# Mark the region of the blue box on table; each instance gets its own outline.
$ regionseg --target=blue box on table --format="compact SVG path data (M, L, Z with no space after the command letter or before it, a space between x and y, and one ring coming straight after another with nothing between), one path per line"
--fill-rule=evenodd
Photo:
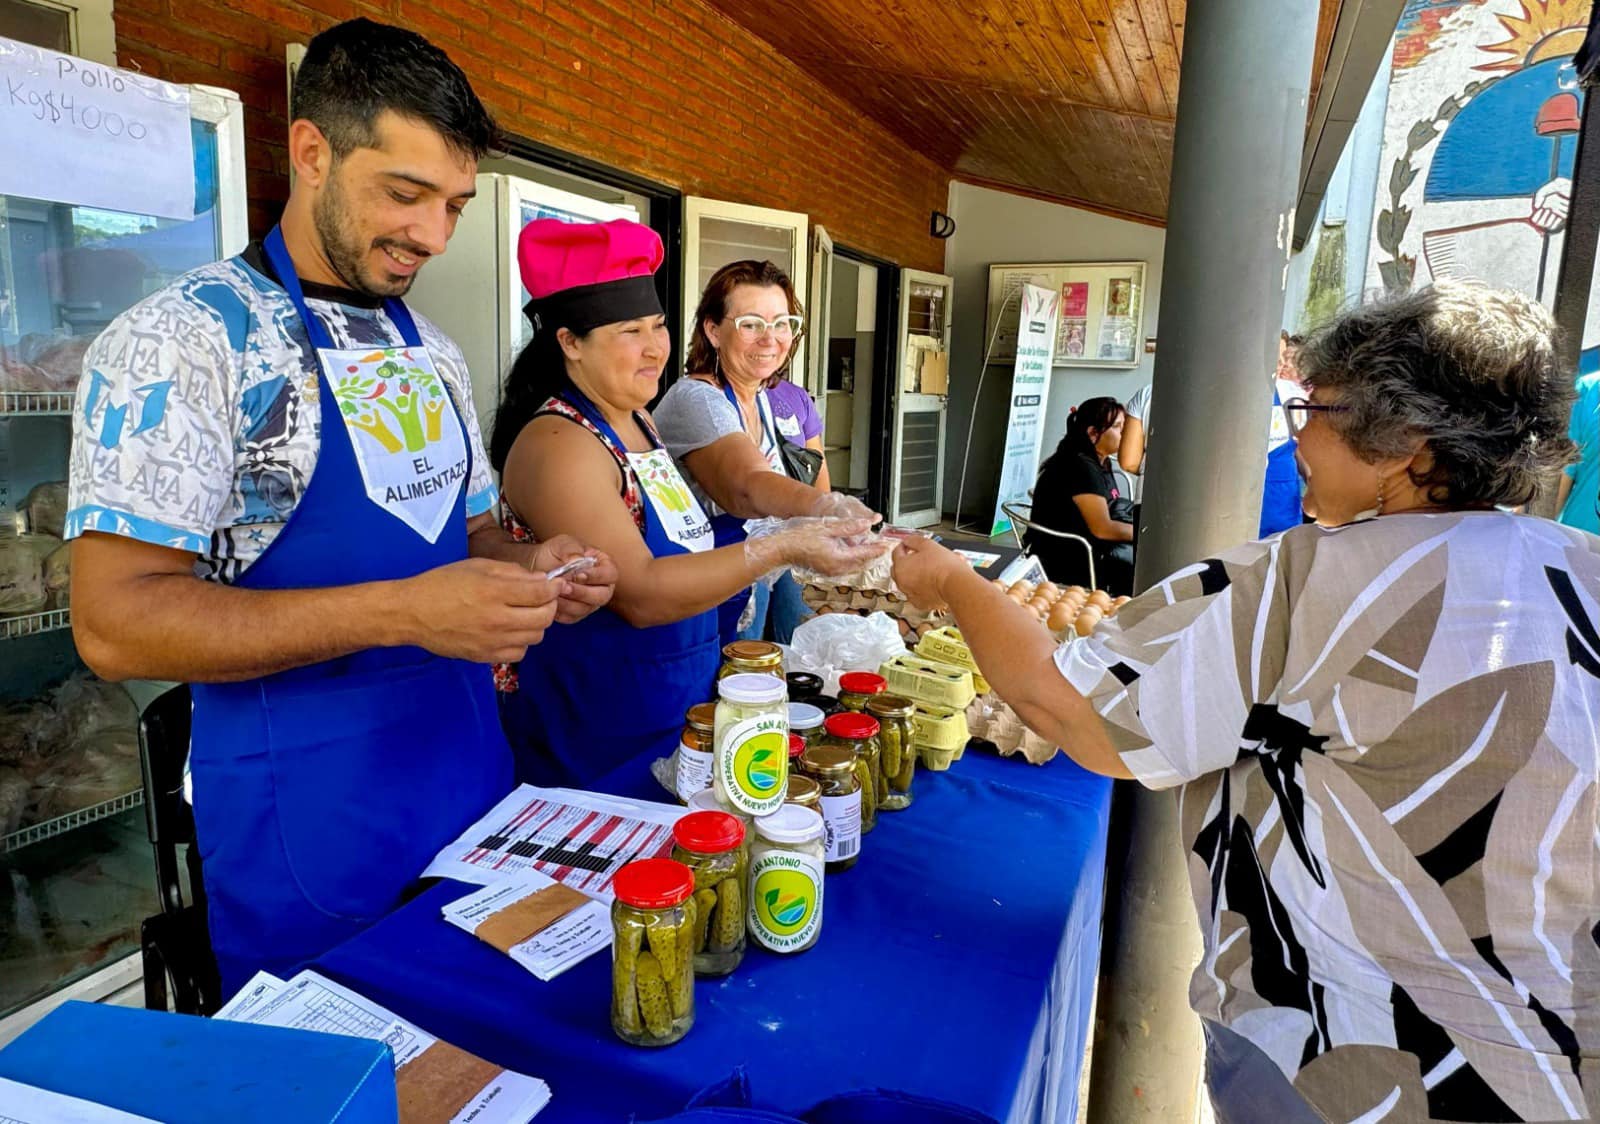
M396 1124L398 1112L392 1053L385 1043L365 1039L223 1021L94 1003L69 1002L56 1009L0 1052L0 1076L172 1124L282 1124L287 1121L321 1124Z

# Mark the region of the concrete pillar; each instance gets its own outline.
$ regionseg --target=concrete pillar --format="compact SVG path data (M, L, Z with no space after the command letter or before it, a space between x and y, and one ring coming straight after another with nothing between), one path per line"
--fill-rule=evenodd
M1256 536L1258 525L1277 345L1308 112L1308 96L1319 10L1318 0L1189 0L1184 41L1145 492L1142 507L1136 583L1142 590L1178 568ZM1140 791L1124 802L1124 869L1107 909L1115 946L1104 949L1088 1117L1095 1124L1192 1121L1202 1048L1199 1022L1187 1007L1187 982L1201 949L1172 794Z

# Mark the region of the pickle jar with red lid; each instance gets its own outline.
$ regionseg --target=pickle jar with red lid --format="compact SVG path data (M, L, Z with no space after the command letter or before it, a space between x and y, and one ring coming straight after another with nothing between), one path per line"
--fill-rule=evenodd
M880 722L880 776L883 784L878 793L878 810L883 811L898 811L910 806L917 759L913 727L914 705L912 699L892 694L881 694L870 698L866 711Z
M646 859L628 863L617 871L612 883L616 899L612 905L613 953L611 1024L618 1037L633 1046L665 1046L679 1041L694 1023L693 961L694 921L694 873L687 865L668 859Z
M869 715L844 712L829 716L825 724L827 735L823 744L847 747L854 755L861 796L861 830L864 835L876 826L877 804L881 781L879 722Z
M883 676L870 672L850 672L841 676L839 682L838 701L841 708L848 711L865 712L867 701L872 697L887 691L887 681Z
M745 825L734 815L717 811L699 811L682 816L674 825L672 858L688 867L693 872L694 936L690 947L695 976L712 977L728 975L740 964L745 948L745 883L748 875Z

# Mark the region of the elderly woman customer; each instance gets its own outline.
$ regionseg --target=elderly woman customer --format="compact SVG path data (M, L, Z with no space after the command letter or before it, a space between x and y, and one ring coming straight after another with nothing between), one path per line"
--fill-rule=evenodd
M870 515L860 501L795 480L785 469L780 435L765 387L785 371L803 327L798 300L788 276L771 262L739 261L720 268L709 281L696 310L683 379L674 384L653 412L662 439L710 516L718 547L744 541L746 521L766 516ZM748 615L751 590L725 601L718 616L723 641L761 635L769 588L757 582L758 598Z
M1164 579L1088 637L1061 646L955 556L922 539L900 547L895 580L918 604L949 604L986 677L1028 724L1090 770L1177 791L1185 853L1206 950L1190 991L1208 1040L1208 1080L1219 1121L1556 1121L1600 1119L1600 856L1597 852L1597 763L1600 752L1600 539L1550 521L1503 512L1549 485L1574 452L1566 434L1571 387L1556 363L1548 312L1521 295L1446 283L1347 314L1308 339L1298 357L1307 396L1287 402L1306 476L1306 507L1319 522L1206 558Z

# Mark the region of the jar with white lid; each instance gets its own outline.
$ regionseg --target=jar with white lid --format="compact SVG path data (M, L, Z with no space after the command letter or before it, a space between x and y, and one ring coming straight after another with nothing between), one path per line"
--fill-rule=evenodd
M747 929L752 940L777 954L804 952L816 943L822 924L825 868L823 819L819 813L794 805L783 805L776 814L756 819L756 841L752 853Z
M787 793L788 753L788 709L786 685L781 678L757 673L743 673L726 676L717 683L719 697L714 716L714 787L719 801L756 818L775 813L784 803Z

